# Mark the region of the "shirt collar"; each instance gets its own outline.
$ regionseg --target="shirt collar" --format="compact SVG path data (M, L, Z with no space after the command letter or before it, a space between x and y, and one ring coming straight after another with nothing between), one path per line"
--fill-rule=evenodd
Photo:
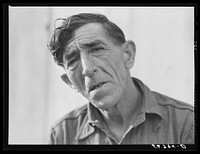
M155 114L161 117L162 119L162 116L163 118L162 113L158 104L157 105L157 100L152 92L143 82L136 78L132 78L132 79L135 84L141 91L143 99L143 102L142 113L150 113Z
M141 91L143 99L142 110L142 114L138 117L141 117L140 120L136 120L136 122L135 124L137 125L145 120L145 118L144 117L142 121L141 118L145 116L145 113L154 114L158 115L161 119L162 118L162 114L158 105L155 97L148 87L141 81L139 79L133 78L132 79L134 83ZM87 115L82 123L82 124L77 134L76 139L83 139L90 135L94 132L95 128L93 127L95 126L100 128L105 126L105 124L102 119L100 111L96 108L90 103L88 103L87 108Z

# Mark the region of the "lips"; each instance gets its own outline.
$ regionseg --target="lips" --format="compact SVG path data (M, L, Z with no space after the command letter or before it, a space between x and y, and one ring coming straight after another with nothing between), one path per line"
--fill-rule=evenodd
M100 82L100 83L93 85L89 86L89 92L90 92L103 86L106 82Z

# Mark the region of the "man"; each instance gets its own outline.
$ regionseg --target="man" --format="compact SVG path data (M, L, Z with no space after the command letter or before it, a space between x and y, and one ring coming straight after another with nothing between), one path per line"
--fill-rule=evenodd
M105 16L97 14L84 13L75 15L63 20L63 24L59 27L55 29L49 45L50 50L53 55L56 62L65 69L65 74L61 77L67 84L88 99L89 103L69 113L54 125L51 132L51 143L54 144L194 144L194 111L193 106L176 100L158 93L152 91L138 79L131 77L129 70L133 67L135 58L136 48L133 41L126 40L124 35L120 28L108 20Z

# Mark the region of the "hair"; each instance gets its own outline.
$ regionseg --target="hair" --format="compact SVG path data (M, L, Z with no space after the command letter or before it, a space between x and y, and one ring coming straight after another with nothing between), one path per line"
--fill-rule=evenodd
M86 13L82 13L80 14L74 15L67 18L59 18L54 21L61 20L63 21L61 25L61 26L58 27L54 29L52 36L48 45L48 47L54 57L55 62L60 66L64 67L63 64L63 53L65 50L66 45L67 45L69 40L73 38L73 33L74 35L75 30L84 25L90 23L99 23L103 26L106 33L111 39L112 42L116 45L120 45L124 43L125 42L125 38L124 34L120 28L115 24L108 20L106 16L100 14Z

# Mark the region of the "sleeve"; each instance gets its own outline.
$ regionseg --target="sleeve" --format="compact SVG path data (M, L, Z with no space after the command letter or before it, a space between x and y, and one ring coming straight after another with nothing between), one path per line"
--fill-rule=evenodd
M50 135L49 144L53 144L51 145L56 144L55 136L56 136L54 128L52 128L51 131Z
M194 115L193 113L191 114L190 115L187 121L187 124L184 131L182 139L182 144L195 144L195 140L194 135L195 137L194 133L195 135L194 129L195 131L194 126Z
M64 126L61 124L57 125L55 125L55 126L51 128L50 139L50 144L55 145L66 144L68 139L65 137L67 137L66 133L66 129L65 126Z

